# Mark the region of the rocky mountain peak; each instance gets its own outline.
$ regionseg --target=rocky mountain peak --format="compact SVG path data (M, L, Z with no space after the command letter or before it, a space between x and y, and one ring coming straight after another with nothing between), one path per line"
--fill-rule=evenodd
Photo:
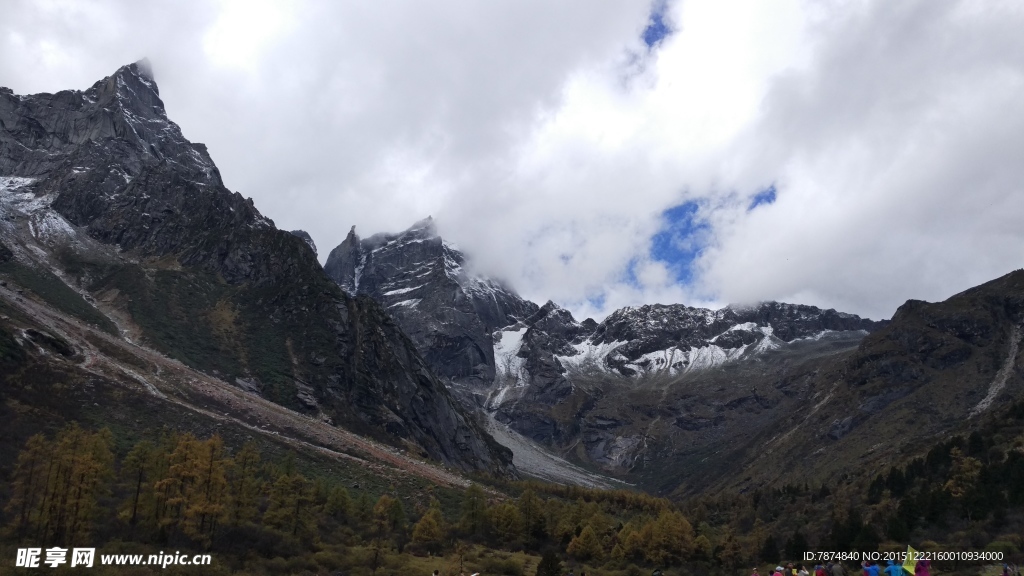
M92 179L111 179L110 183L94 182L110 196L117 181L123 186L146 169L166 161L176 164L175 173L191 181L205 185L221 185L220 174L203 144L192 143L185 139L179 127L168 118L148 61L142 60L120 68L111 75L95 83L85 91L67 90L53 94L15 95L10 90L0 91L0 122L5 127L0 133L0 173L25 177L38 177L57 170ZM114 162L95 166L95 159L108 155Z
M344 241L331 251L324 266L325 273L341 287L346 293L353 295L357 293L359 281L363 264L363 253L361 240L356 232L356 228L353 224Z
M861 318L856 315L837 311L833 309L821 309L815 306L768 301L752 305L731 305L722 310L725 314L725 319L739 323L752 322L757 325L771 327L775 337L787 343L797 338L805 338L824 331L859 331L872 332L884 326L886 322L878 322Z
M524 323L532 329L543 331L547 333L562 335L564 339L571 340L585 330L574 318L570 312L549 299L541 308L527 318Z
M451 382L471 382L475 384L490 384L494 376L492 332L524 319L538 310L536 305L521 298L513 291L499 282L472 274L464 269L466 256L453 245L441 239L433 218L426 217L400 233L378 233L362 240L352 228L344 241L331 252L324 267L325 272L349 294L368 294L384 306L403 330L411 337L434 371Z
M426 239L439 237L437 230L436 224L432 217L428 215L427 217L415 223L401 235L404 238Z
M58 93L58 95L69 93L81 97L83 109L88 109L93 113L104 112L127 123L127 130L118 137L132 137L143 144L156 143L157 135L144 128L157 122L162 128L172 124L169 120L148 60L144 59L137 62L123 66L109 76L95 83L83 92L71 91Z
M102 291L117 300L109 302L139 333L131 336L186 364L212 373L283 405L465 469L509 472L509 456L457 404L384 310L368 297L348 298L325 277L306 234L281 231L257 211L252 201L226 188L204 146L189 142L167 117L148 63L142 61L123 67L86 90L18 96L9 91L0 91L0 188L27 189L15 195L0 194L1 259L14 250L31 265L53 270L77 284L76 291ZM350 244L359 245L353 231Z
M317 249L315 243L310 235L306 231L302 230L293 230L289 232L294 236L301 238L312 250L315 256L317 253Z
M122 97L135 96L147 100L147 104L152 105L159 104L161 111L163 110L162 101L159 101L159 91L151 65L148 59L144 58L136 62L123 66L110 76L94 84L94 88L101 87L107 91L119 92Z
M127 66L127 68L132 69L139 75L144 77L151 81L155 80L150 60L146 57L144 57L136 62Z

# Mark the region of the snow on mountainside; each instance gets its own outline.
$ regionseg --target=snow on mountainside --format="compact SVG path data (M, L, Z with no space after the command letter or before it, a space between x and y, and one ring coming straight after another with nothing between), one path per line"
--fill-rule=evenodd
M520 439L529 440L575 462L631 479L638 477L654 482L666 453L711 451L720 437L733 437L745 428L724 423L742 420L745 411L780 403L773 391L785 385L785 367L789 362L800 364L855 347L865 336L886 324L815 307L771 302L713 310L676 305L650 305L618 309L599 324L590 319L577 323L569 312L550 301L523 322L495 333L496 378L483 405L494 424L503 424ZM687 443L675 444L678 435L693 436Z
M379 301L417 345L436 371L453 383L471 383L491 390L475 390L476 402L493 408L520 396L529 384L540 384L556 402L570 389L558 379L573 372L598 371L622 377L659 373L673 375L710 368L775 349L797 339L819 337L828 331L871 331L882 325L853 315L807 306L772 302L713 310L677 305L648 305L617 310L599 324L590 319L579 324L570 313L551 302L539 309L497 281L467 273L464 254L438 235L433 220L428 218L397 234L377 234L361 240L352 228L346 240L331 252L324 269L346 292L368 294ZM513 388L524 389L509 396Z
M513 388L525 388L533 379L528 365L540 366L546 361L549 373L552 369L571 380L573 375L602 373L627 378L654 374L674 376L711 368L778 349L798 340L819 339L832 332L854 332L864 335L884 325L852 315L808 306L768 302L750 307L730 307L714 310L676 305L649 305L619 309L589 329L574 320L569 312L549 301L536 316L526 321L527 328L516 328L515 349L510 349L510 331L495 334L495 359L505 359L498 364L494 389L487 406L495 409L510 398L507 392Z
M500 440L520 456L524 472L548 478L559 458L526 458L524 444L532 442L538 447L573 446L572 425L563 421L583 418L568 414L596 383L613 386L603 393L617 398L652 377L681 379L752 359L814 339L842 340L848 346L884 324L848 314L807 306L772 302L712 310L681 305L649 305L619 309L600 323L588 318L579 323L570 312L550 301L540 307L523 299L499 282L468 273L464 254L439 236L429 217L398 234L377 234L361 240L353 230L330 254L324 271L347 292L370 295L382 304L465 406L484 412ZM628 468L645 442L635 432L612 434L608 429L582 439L587 452L583 460L604 468ZM567 482L576 472L561 470ZM529 461L544 469L532 470Z
M452 383L474 386L489 385L494 379L494 350L491 336L494 331L517 322L533 313L538 308L495 280L475 275L466 270L464 254L438 235L433 220L428 217L399 234L377 234L361 240L353 228L343 242L330 253L324 268L326 273L348 293L370 295L384 306L403 330L413 341L435 372Z

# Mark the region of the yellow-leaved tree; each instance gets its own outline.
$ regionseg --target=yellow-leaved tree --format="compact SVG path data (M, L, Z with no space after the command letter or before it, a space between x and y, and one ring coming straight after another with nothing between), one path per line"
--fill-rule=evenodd
M17 538L29 538L41 544L79 545L87 540L96 511L98 497L108 490L113 473L112 436L107 428L91 434L75 424L71 424L59 432L52 442L41 435L31 437L19 456L11 482L11 497L6 510L11 519L11 529Z
M227 501L227 518L232 526L254 522L259 512L260 497L263 490L263 483L259 475L261 459L259 451L255 444L251 442L246 442L235 456L229 472L229 493Z
M599 539L594 529L589 524L584 527L579 535L572 538L567 548L566 553L581 561L598 560L602 557L602 547Z
M416 547L426 552L436 554L442 552L447 535L447 527L437 499L432 499L430 506L413 528L412 541Z
M692 527L683 515L678 512L666 510L661 512L656 520L646 523L640 533L644 548L644 555L649 562L658 565L676 565L692 555L694 544L694 532Z

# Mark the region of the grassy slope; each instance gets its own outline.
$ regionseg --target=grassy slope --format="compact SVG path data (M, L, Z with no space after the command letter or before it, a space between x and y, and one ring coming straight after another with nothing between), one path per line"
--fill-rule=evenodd
M110 428L114 435L117 453L122 456L140 439L155 439L168 431L191 432L202 439L216 433L223 437L227 446L234 450L249 441L256 441L267 460L281 460L294 456L297 469L311 477L320 477L348 486L359 485L352 495L365 491L374 499L393 487L405 496L423 496L431 483L411 475L382 474L342 459L331 458L313 449L302 449L226 420L215 420L122 383L82 370L76 363L81 357L65 362L50 355L28 354L13 336L26 327L33 325L32 321L0 299L0 326L0 477L8 477L19 451L30 436L37 433L51 434L71 422L77 422L89 429ZM442 487L432 487L434 493L451 491L446 500L457 498L455 491ZM144 358L135 358L135 364L141 367L148 364ZM0 494L0 500L6 500L7 494Z
M48 271L26 266L16 261L12 260L0 263L0 277L9 279L57 309L74 316L88 323L96 325L110 334L117 334L116 325L58 278Z

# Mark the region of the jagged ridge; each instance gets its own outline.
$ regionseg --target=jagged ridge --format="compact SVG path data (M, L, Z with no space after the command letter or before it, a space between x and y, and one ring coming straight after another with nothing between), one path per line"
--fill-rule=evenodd
M61 274L76 279L78 288L102 295L131 319L148 343L197 367L223 375L271 399L463 468L508 473L511 456L463 411L431 373L408 340L373 300L350 298L325 277L306 241L274 227L249 200L226 189L204 146L188 142L167 115L146 62L127 65L85 91L17 96L7 89L0 91L0 176L18 178L18 209L8 212L30 220L27 227L5 226L4 235L26 265L62 264ZM44 240L31 223L41 213L63 224L64 237L41 247L51 255L36 260L28 248Z
M526 317L538 309L536 305L523 299L500 282L468 273L464 253L440 238L432 219L426 218L400 234L377 234L361 240L353 228L343 242L331 252L325 265L325 272L349 294L367 294L380 302L415 343L434 372L451 382L480 386L489 384L495 379L492 332Z

